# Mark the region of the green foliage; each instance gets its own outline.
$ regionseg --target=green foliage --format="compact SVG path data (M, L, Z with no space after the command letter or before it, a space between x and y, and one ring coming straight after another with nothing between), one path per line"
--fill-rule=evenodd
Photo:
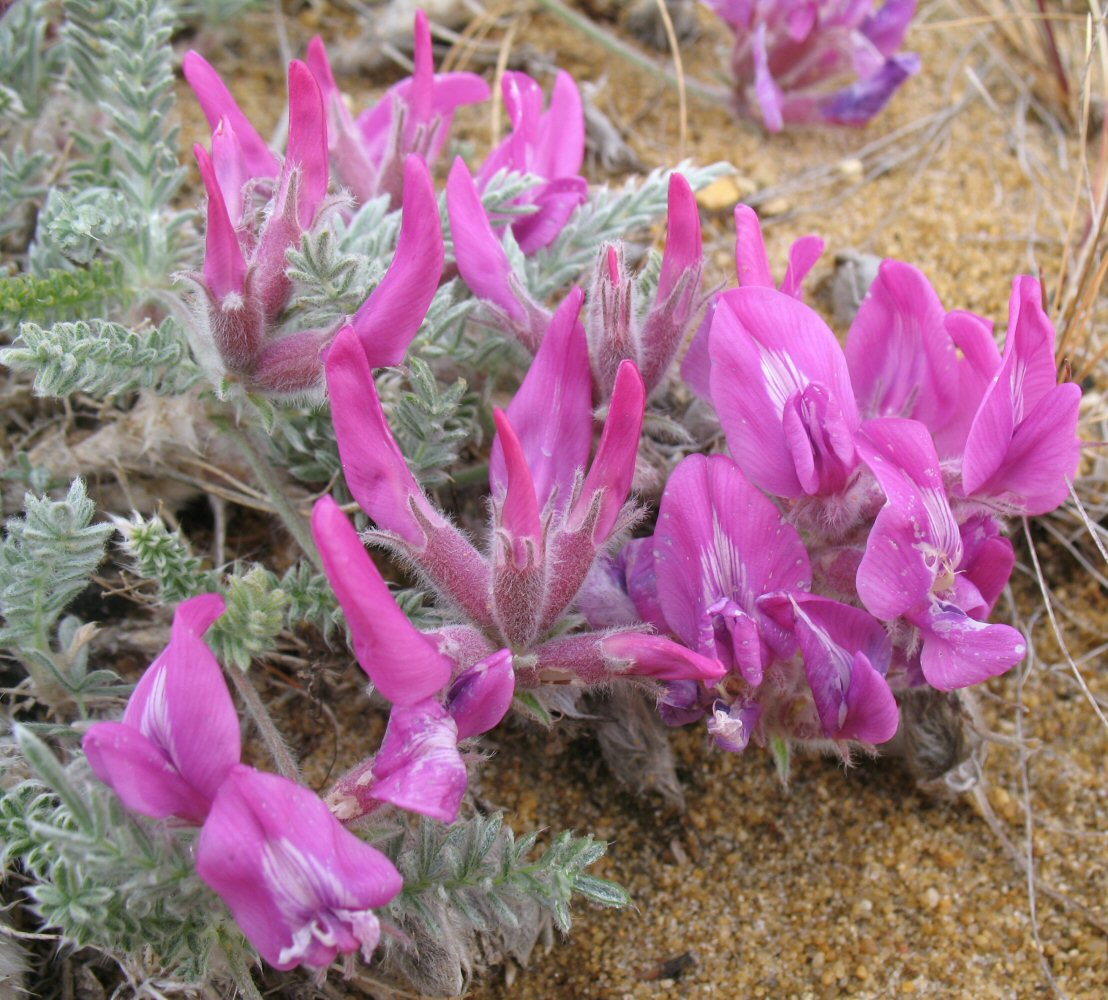
M76 113L69 127L76 148L66 191L54 190L50 202L60 201L39 225L34 263L37 270L58 265L58 255L84 262L97 255L119 260L124 265L125 283L140 306L166 296L171 276L181 262L183 227L189 215L170 208L186 174L177 157L178 129L173 119L174 95L173 51L169 42L177 20L169 0L63 0L65 20L60 47L71 71L66 78L70 99L79 106L94 105L98 128L86 128L93 115Z
M214 624L208 634L209 643L222 663L227 666L234 665L245 672L254 659L263 656L274 649L277 637L284 626L288 597L276 583L275 575L264 567L256 565L243 573L236 571L226 579L221 589L228 609Z
M34 493L41 494L47 492L52 486L54 482L53 473L48 467L34 464L26 451L19 451L13 457L7 468L0 472L0 480L20 483L27 489Z
M280 579L271 571L257 564L245 568L236 564L228 574L204 569L179 530L170 531L160 517L134 513L130 519L113 518L116 527L123 537L122 546L131 563L131 572L156 584L158 603L170 606L203 593L220 592L225 598L229 609L208 634L208 640L222 662L246 669L253 658L270 653L280 632L304 621L317 626L327 639L344 620L327 578L303 561L290 567Z
M288 250L289 277L298 284L290 316L300 328L322 328L356 312L371 291L379 282L384 273L383 261L372 259L360 252L343 252L339 236L331 229L323 228L303 235L300 249Z
M405 880L403 891L389 907L399 917L416 913L431 935L438 931L441 917L432 901L443 900L454 918L459 916L476 930L487 930L501 920L512 926L518 921L519 904L524 900L536 901L551 914L557 927L566 933L571 927L570 901L578 894L606 906L622 907L630 904L630 896L615 883L584 874L584 870L604 856L608 846L589 835L577 837L568 831L561 833L545 851L533 858L538 836L535 832L517 840L513 831L504 825L500 814L459 821L447 827L421 819L417 833L407 838L399 849L393 844L393 857Z
M50 0L21 0L9 6L0 22L0 95L0 134L17 119L35 120L49 96L51 81L64 64L60 46L52 45L49 39L51 23Z
M489 355L500 348L499 343L490 345L487 339L475 339L467 321L478 304L476 299L467 294L461 282L452 280L437 290L409 353L409 359L417 354L429 359L445 356L480 370L486 370Z
M202 373L189 356L181 327L169 317L159 325L132 330L118 323L101 320L56 323L48 328L27 322L20 328L20 342L15 346L0 351L0 362L14 369L26 369L35 372L35 392L45 396L65 396L80 391L101 398L144 388L163 394L180 393L200 379Z
M78 264L89 264L96 255L107 252L135 227L136 222L132 206L120 191L102 187L93 187L78 191L71 198L57 188L52 190L39 218L38 231L64 258Z
M155 515L147 519L135 511L130 520L119 517L113 518L115 526L123 537L123 548L132 561L132 569L138 575L156 583L160 602L172 605L214 589L216 581L215 573L202 570L200 559L194 556L179 530L170 531L161 518Z
M42 277L26 274L0 280L0 331L16 329L17 324L25 322L50 323L66 318L85 317L107 311L108 304L118 297L122 282L122 271L118 262L106 263L94 260L89 267L70 270L52 270ZM4 166L0 162L0 174Z
M29 493L24 497L25 511L23 518L10 518L6 523L6 537L0 545L0 612L7 622L0 632L0 643L19 649L49 650L54 626L67 605L87 586L88 579L103 559L106 542L112 530L110 525L92 523L96 505L88 497L83 480L73 480L65 500L55 501L46 496L37 497Z
M411 470L423 485L429 487L443 485L451 480L448 469L458 461L460 450L480 427L477 417L478 402L474 394L467 392L466 382L460 378L447 388L440 385L429 366L417 357L410 357L406 374L410 390L398 391L383 380L383 398L389 409L390 425Z
M289 625L301 622L307 622L319 628L325 639L329 640L335 629L343 625L345 620L333 591L325 575L315 572L308 562L300 562L286 570L280 581L280 588L287 598L286 618Z
M146 821L127 813L113 792L94 779L82 759L64 767L45 743L27 729L18 728L18 743L35 777L6 791L0 801L0 858L6 866L16 859L35 881L28 891L45 927L57 928L68 942L79 947L92 946L119 958L129 956L136 966L190 980L203 978L223 908L195 873L189 842L193 834Z
M0 148L0 240L11 233L20 233L28 229L33 207L44 199L47 191L45 175L49 160L48 156L41 152L28 153L21 148L16 148L9 156ZM5 94L12 95L12 91L0 89L0 123L12 112L3 107ZM0 316L10 311L5 302L0 307ZM0 297L5 294L0 285Z
M177 126L173 124L174 98L173 50L169 42L177 21L173 6L163 0L65 0L65 51L75 71L73 81L78 97L95 99L109 119L102 141L112 147L113 175L110 179L137 210L153 213L169 205L185 174L177 159Z
M280 466L302 482L313 484L327 483L341 474L342 467L329 406L324 405L307 411L298 411L291 408L274 410L271 441Z
M204 28L226 25L252 11L265 7L263 0L174 0L179 16L184 20L194 21Z

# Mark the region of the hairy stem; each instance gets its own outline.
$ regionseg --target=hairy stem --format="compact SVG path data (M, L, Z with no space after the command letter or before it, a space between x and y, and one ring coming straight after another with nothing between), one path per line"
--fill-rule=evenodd
M238 446L267 495L276 513L290 533L319 571L323 571L322 560L308 526L305 521L288 500L274 470L262 453L255 445L246 432L231 422L219 420L218 425Z
M236 667L232 666L225 671L231 678L236 691L254 722L279 772L285 777L299 783L301 779L300 769L282 736L249 677Z
M220 944L227 961L229 970L241 998L245 1000L263 1000L262 995L255 983L250 969L244 959L241 950L228 945L225 941Z

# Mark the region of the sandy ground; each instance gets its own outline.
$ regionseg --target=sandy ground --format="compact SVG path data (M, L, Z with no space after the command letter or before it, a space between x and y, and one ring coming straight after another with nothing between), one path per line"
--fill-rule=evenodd
M583 735L510 730L486 741L495 756L480 777L480 795L505 809L514 828L588 829L612 843L599 872L622 882L633 894L637 910L618 914L582 905L570 943L559 943L508 984L501 969L472 986L473 998L820 997L1020 997L1051 993L1090 998L1108 996L1108 784L1103 773L1107 734L1060 655L1031 579L1018 569L1014 607L1031 632L1039 656L1021 672L992 684L977 697L989 728L1028 749L992 745L979 794L941 800L922 794L899 765L884 759L850 768L819 758L796 759L789 788L783 788L766 753L752 749L739 758L712 749L700 728L673 734L688 806L682 815L619 788L601 763L595 742ZM512 46L569 69L581 82L607 74L599 104L630 130L629 141L647 166L672 162L683 153L701 162L728 159L741 171L732 191L717 191L704 222L717 278L729 278L733 236L729 209L739 191L765 212L771 259L783 266L788 243L808 231L824 236L829 251L813 279L817 304L836 255L850 249L907 259L927 272L947 306L981 311L1003 326L1012 277L1023 272L1056 273L1079 156L1073 129L1062 132L1028 106L1027 77L990 24L971 21L969 6L926 6L909 40L925 64L881 119L865 131L804 130L773 137L734 122L726 111L690 96L686 148L681 151L677 94L650 76L624 64L545 14L520 15ZM1053 555L1041 530L1036 535L1050 581L1073 616L1062 620L1069 646L1089 684L1104 700L1108 683L1097 646L1104 631L1103 591L1073 560ZM687 74L709 80L726 64L726 39L706 14L702 38L683 52ZM282 68L274 55L263 72L233 84L248 112L273 117ZM351 21L328 8L307 8L289 25L294 48L315 31L351 36ZM249 39L267 36L268 23L233 40L213 60L231 72L259 58ZM1019 863L1029 844L1042 880L1091 912L1068 909L1041 890L1033 898ZM459 121L459 135L481 151L488 143L487 111ZM352 75L341 81L361 108L381 83ZM346 751L361 710L353 704L340 710ZM333 746L318 744L308 766L327 767Z

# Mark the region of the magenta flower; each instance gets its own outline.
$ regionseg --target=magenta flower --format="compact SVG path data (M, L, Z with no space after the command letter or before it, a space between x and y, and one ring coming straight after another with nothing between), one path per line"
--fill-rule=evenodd
M506 72L502 79L502 92L514 132L489 154L477 175L476 186L483 193L493 176L503 170L545 178L545 183L528 191L513 204L535 206L532 213L516 217L509 227L522 252L529 255L551 243L563 229L570 216L587 199L587 180L579 175L585 152L585 121L581 97L573 78L566 72L558 71L549 108L544 112L542 90L536 81L522 72Z
M1062 503L1068 494L1067 478L1075 476L1081 448L1076 436L1081 390L1075 383L1057 384L1054 356L1055 331L1043 309L1040 285L1034 278L1021 277L1014 282L1003 359L969 427L962 466L962 486L967 497L982 499L1009 513L1040 514L1049 512Z
M312 528L328 576L346 616L352 635L356 658L379 691L393 703L388 729L379 753L340 778L327 800L344 822L361 817L386 802L448 822L455 820L467 783L466 768L457 748L458 741L497 726L511 705L514 683L510 651L503 650L486 657L481 647L478 659L447 655L457 648L418 631L400 610L350 522L331 498L323 497L313 509Z
M756 732L798 739L855 740L866 743L883 743L895 735L898 719L895 698L885 679L891 660L891 646L883 628L864 611L808 592L812 582L808 555L797 531L785 522L774 505L747 480L737 465L725 456L690 456L679 465L666 486L653 543L654 581L658 604L668 626L686 645L722 662L730 675L715 698L672 684L662 712L666 721L679 724L694 719L709 707L708 730L724 750L742 751ZM792 667L798 647L803 657L803 677Z
M941 691L964 687L1001 674L1021 660L1027 649L1022 635L1010 626L981 622L1003 584L997 585L998 569L1006 578L1012 563L1003 558L997 563L997 545L974 544L973 555L987 562L977 567L967 561L962 532L949 505L935 448L925 426L916 421L890 418L867 422L859 439L859 450L887 497L870 533L857 575L857 592L868 611L883 622L903 618L919 629L922 642L920 665L927 682ZM983 582L986 595L973 583L975 576Z
M271 216L259 237L233 226L211 161L201 147L195 148L209 196L206 258L203 278L192 276L203 292L195 314L209 359L209 363L221 376L241 381L248 390L295 397L317 393L323 381L322 353L334 336L333 329L280 332L278 321L292 291L285 273L285 251L299 242L302 232L297 218ZM434 190L428 169L416 156L405 165L404 204L400 240L389 270L349 322L373 367L399 364L417 332L437 289L444 259L444 246ZM292 170L294 188L299 174Z
M402 223L397 249L387 272L350 321L371 368L400 365L417 333L439 286L445 258L444 242L436 194L426 163L417 156L411 156L404 164Z
M593 424L587 345L579 317L582 295L574 290L555 314L532 366L511 406L495 415L498 432L490 462L492 505L488 555L482 555L431 503L414 480L388 428L368 365L349 334L340 334L327 357L327 375L339 448L351 492L378 526L376 537L403 555L467 624L440 630L440 648L458 664L473 665L503 647L513 649L517 683L529 687L551 680L593 683L623 672L659 676L666 671L699 677L719 675L721 667L652 635L635 650L635 639L625 632L553 638L551 634L572 606L593 563L610 538L633 520L636 508L626 503L632 483L644 411L644 385L633 362L624 362L618 372L605 426L591 463ZM659 663L667 648L673 662L668 668ZM356 594L361 586L355 581L348 589Z
M267 166L253 140L244 146L239 130L249 125L209 66L192 52L186 70L204 104L211 105L213 89L230 104L213 133L213 160L199 144L194 149L209 199L204 275L187 275L201 289L195 311L197 324L202 332L201 354L217 374L244 382L248 389L295 395L309 391L319 383L318 354L326 339L321 331L308 331L276 340L268 332L288 304L292 289L286 271L285 254L314 223L327 191L326 136L320 94L305 65L295 61L289 67L290 120L288 149L274 188L268 176L250 172ZM243 191L269 186L271 194L261 227L255 231L253 220L244 223Z
M807 590L811 583L808 555L796 529L785 523L773 503L749 482L737 465L726 456L693 456L684 459L669 479L662 500L653 546L658 602L670 628L685 645L721 661L728 671L741 677L751 689L759 687L773 658L791 656L796 644L758 605L758 598L771 592Z
M816 313L793 297L767 287L747 286L720 295L710 334L710 389L732 455L754 483L774 495L792 498L811 496L823 497L844 492L858 465L854 437L860 421L845 359L834 335Z
M918 269L897 261L883 261L851 327L845 351L855 395L863 417L903 417L918 420L935 433L947 423L960 402L956 347L945 327L945 310L930 283Z
M774 617L778 625L792 630L803 654L806 677L815 703L823 735L829 739L858 741L871 744L887 743L896 733L899 722L898 708L893 693L885 679L891 662L892 648L886 632L876 620L864 611L821 596L796 592L782 595L769 595L759 600L759 608Z
M897 53L915 10L915 0L888 0L875 12L871 0L845 4L821 0L707 0L710 5L735 34L732 67L736 83L735 106L740 117L761 119L767 129L775 133L787 124L817 123L864 125L881 110L898 87L920 68L916 54Z
M112 788L130 810L155 818L174 816L192 824L202 823L222 782L240 757L239 721L219 665L201 637L226 608L222 597L209 593L184 602L176 609L170 642L145 673L130 698L121 721L95 723L82 740L85 754L96 776Z
M427 17L423 11L416 11L414 29L414 74L391 87L383 99L354 120L337 86L322 39L315 37L309 44L306 61L323 95L329 124L330 152L337 176L361 203L385 193L391 197L394 206L399 204L404 187L404 163L413 153L432 166L446 143L455 111L461 106L483 102L490 97L488 85L481 77L469 72L434 73L432 43Z
M375 910L388 904L402 890L402 878L388 858L345 829L313 792L284 778L239 765L232 769L220 787L197 844L197 869L201 878L224 899L246 937L268 963L283 971L303 965L320 969L328 967L338 954L359 951L367 961L372 957L381 933Z
M184 76L195 94L214 135L222 128L227 141L234 144L225 163L228 169L235 169L244 178L277 178L281 169L281 162L247 118L216 71L199 53L190 50L183 59ZM241 183L237 189L228 192L228 198L241 204Z
M346 616L353 640L355 656L377 689L394 704L413 705L440 691L450 679L453 664L438 649L436 645L417 630L399 608L346 516L330 497L324 497L316 503L312 516L312 528L326 571Z
M484 208L476 185L464 161L458 156L453 165L447 182L447 203L455 256L459 272L476 297L482 300L498 327L516 338L532 353L537 351L551 316L549 310L534 300L513 268L501 240L496 234Z
M756 212L747 205L740 204L733 210L736 233L736 274L739 287L756 286L773 288L778 287L774 281L759 219ZM709 372L711 366L709 352L709 335L718 299L716 295L710 303L705 316L691 343L682 363L681 373L683 378L697 394L706 399L710 397ZM788 265L780 287L780 292L802 301L804 280L823 252L825 242L817 236L810 235L799 238L790 248Z
M619 366L625 359L634 361L642 374L648 397L662 382L683 342L699 322L706 304L702 295L703 257L699 212L691 187L682 175L675 173L670 176L668 203L668 236L652 304L643 303L641 287L626 271L622 242L602 247L588 298L586 321L590 355L597 389L604 400L609 396Z

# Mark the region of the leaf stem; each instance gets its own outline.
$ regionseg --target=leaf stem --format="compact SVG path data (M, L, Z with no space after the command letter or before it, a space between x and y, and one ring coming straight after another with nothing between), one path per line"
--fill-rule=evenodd
M273 468L245 431L229 420L217 419L216 423L239 448L267 495L274 510L292 536L320 572L324 571L322 560L305 520L288 500Z

